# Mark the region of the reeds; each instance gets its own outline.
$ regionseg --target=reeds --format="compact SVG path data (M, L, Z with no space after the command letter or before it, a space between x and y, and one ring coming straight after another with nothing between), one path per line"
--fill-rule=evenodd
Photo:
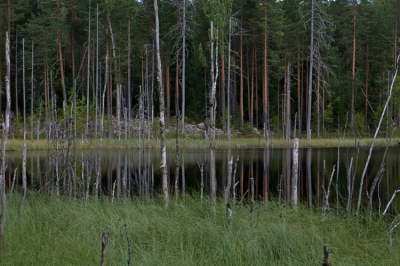
M103 256L103 265L126 265L129 259L133 265L321 265L324 260L321 248L325 245L329 247L329 264L334 265L398 265L400 254L396 252L391 253L387 245L390 222L382 218L368 215L356 217L346 215L345 210L330 212L324 219L318 210L311 210L303 205L293 208L287 203L285 211L281 216L278 202L273 200L261 206L257 220L258 226L250 227L251 221L248 205L235 205L234 221L229 226L226 220L226 208L223 197L217 200L215 215L210 212L209 204L201 204L200 195L195 194L187 195L185 201L172 204L165 211L162 194L156 199L145 201L134 199L115 199L112 204L109 198L91 199L86 206L80 201L61 200L54 197L39 196L28 191L22 215L18 215L19 194L10 195L8 209L8 221L5 231L5 247L4 254L0 259L0 265L99 265ZM391 250L399 250L400 242L396 234L397 228L394 228ZM203 201L211 201L206 196ZM125 221L121 227L121 219Z

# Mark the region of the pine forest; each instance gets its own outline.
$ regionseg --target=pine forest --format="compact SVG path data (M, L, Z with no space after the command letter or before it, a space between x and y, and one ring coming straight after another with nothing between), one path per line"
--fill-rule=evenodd
M181 125L181 133L186 134L184 125L205 123L205 127L214 127L230 138L231 134L258 131L265 135L289 138L296 134L305 138L332 137L347 125L356 136L370 136L375 133L381 113L385 110L383 123L379 133L389 135L400 122L400 96L397 83L391 84L396 72L398 54L400 2L393 0L159 0L156 26L154 2L149 0L85 0L81 1L37 0L6 0L1 3L0 39L1 115L5 115L6 101L5 93L7 69L11 95L11 132L17 137L31 138L51 136L53 123L71 122L76 137L107 137L118 138L129 137L146 128L159 129L159 120L165 116L165 129L172 131L177 123ZM386 109L385 104L389 95L392 99ZM10 46L6 52L6 40Z

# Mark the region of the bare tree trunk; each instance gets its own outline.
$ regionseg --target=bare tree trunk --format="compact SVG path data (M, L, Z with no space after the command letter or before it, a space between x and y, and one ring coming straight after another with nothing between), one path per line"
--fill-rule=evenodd
M311 139L311 117L312 97L312 87L313 81L312 83L313 73L314 49L314 10L315 0L311 0L311 28L310 45L310 49L309 70L308 90L307 109L307 122L306 120L307 139Z
M354 0L353 1L353 40L352 59L352 80L351 99L351 114L350 123L353 127L354 123L354 121L355 105L354 107L355 101L355 71L356 51L356 2L358 1Z
M243 17L242 13L244 12L241 12L241 20L240 27L241 25L240 32L240 76L240 120L240 124L242 130L244 126L244 110L243 95L244 85L243 81L244 76L243 71Z
M230 96L231 88L231 79L230 81L231 75L231 38L232 32L231 34L232 28L232 17L230 17L229 20L229 26L228 49L228 71L227 76L228 74L227 81L227 132L226 130L227 134L228 140L231 141L230 122L230 117L231 109L230 111L231 101L230 102L231 94Z
M128 93L128 106L127 104L128 112L127 114L128 118L128 125L125 125L125 127L128 127L128 135L130 135L131 114L131 103L132 99L131 92L131 29L130 22L129 20L128 29L128 89L127 87Z
M180 167L179 162L179 115L177 115L176 118L176 146L175 165L175 189L176 201L178 200L179 190L179 171Z
M65 84L64 71L63 61L62 50L61 36L60 19L60 1L57 1L57 21L58 25L57 32L57 38L58 50L59 58L60 72L62 89L63 97L63 105L64 117L66 113L67 100L67 97Z
M268 30L266 2L266 0L264 2L265 7L264 14L264 32L263 37L264 41L263 48L263 113L264 133L264 137L266 142L266 146L268 146L268 139L269 135L268 130L269 130L268 107L269 109L268 102Z
M31 63L31 123L30 121L31 127L31 141L33 141L34 122L33 112L34 96L34 44L32 41L32 46Z
M18 32L16 29L15 36L15 78L15 85L14 83L15 91L15 109L17 121L19 122L19 116L18 95L18 67L19 69L18 61Z
M120 140L121 129L120 126L120 121L121 101L120 97L121 89L121 85L117 75L117 65L116 50L114 38L110 17L108 15L108 21L110 30L110 34L112 43L113 56L114 66L115 77L116 87L116 113L117 117L118 133L118 139Z
M18 211L20 215L22 212L23 204L25 199L27 187L26 168L26 151L27 147L26 143L25 142L23 146L23 150L22 169L22 191L20 200L19 205L19 209Z
M361 203L361 197L363 188L363 184L368 166L370 161L371 156L375 141L381 125L384 116L389 104L392 94L394 84L397 76L398 70L398 63L400 58L399 54L397 58L396 70L393 77L387 99L384 107L377 127L374 136L372 143L370 147L369 154L361 177L360 184L359 194L357 206L356 215L358 216Z
M23 76L23 134L24 142L26 139L26 99L25 74L25 39L23 39L23 49L22 53L23 59L23 70L22 68Z
M179 112L180 114L179 105L179 54L177 51L176 56L176 65L175 82L175 115L178 116Z
M6 88L6 113L3 126L2 142L1 151L1 155L0 159L1 161L0 178L1 200L1 205L0 228L0 248L4 250L4 230L6 219L6 185L5 171L6 169L5 154L8 137L10 121L11 96L10 81L10 45L9 34L7 31L6 36L6 57L7 73L5 78Z
M91 48L90 42L91 34L91 25L90 20L91 22L91 0L89 3L89 7L88 26L88 38L87 51L88 56L87 61L87 78L86 97L86 105L87 103L86 110L86 121L85 134L85 138L88 138L88 134L89 134L88 130L89 126L89 117L90 103L89 99L90 83L90 66L91 54L90 50Z
M285 126L286 131L285 136L286 140L290 140L291 121L290 115L291 111L290 104L291 96L290 85L291 87L290 76L290 71L291 63L289 62L287 62L286 79L286 128Z
M165 69L165 74L166 80L165 84L166 88L166 107L167 111L166 120L166 127L169 128L170 124L170 101L171 103L170 96L170 72L169 59L167 59L167 61Z
M209 138L210 144L210 187L211 209L213 213L215 213L216 195L216 176L214 147L215 133L215 116L216 102L215 98L216 92L216 82L218 74L215 74L214 73L214 41L213 22L211 21L210 43L211 51L211 74L210 72L211 80L211 88L209 105L210 107L210 128L211 130ZM218 45L216 45L216 52L215 54L218 55ZM218 65L218 59L216 59L216 65ZM218 67L215 71L218 73Z
M157 60L157 64L158 72L157 76L158 84L159 97L160 119L161 153L161 158L162 180L162 186L164 195L165 207L168 207L169 198L168 191L168 186L167 165L166 160L165 125L165 119L164 115L165 109L164 111L165 106L164 101L164 92L162 78L162 67L160 51L160 45L159 26L158 9L158 5L157 0L154 0L154 7L156 30L156 40Z
M186 65L186 0L183 0L182 10L183 14L182 23L182 85L181 83L182 89L182 134L186 133L185 132L185 97L186 83L185 79Z
M98 5L97 3L96 10L96 75L95 79L96 83L95 94L95 137L99 136L98 135L98 118L99 106L98 106L101 100L101 86L99 83L99 68L100 70L99 63L99 10ZM100 108L101 110L101 105Z

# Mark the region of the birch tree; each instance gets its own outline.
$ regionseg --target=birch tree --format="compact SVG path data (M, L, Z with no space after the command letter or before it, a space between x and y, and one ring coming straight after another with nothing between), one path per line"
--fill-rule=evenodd
M6 110L5 117L3 123L2 143L1 148L1 155L0 159L1 163L0 176L1 201L0 231L0 248L4 249L4 231L6 219L6 184L5 169L6 171L6 159L5 155L10 123L11 94L10 83L10 37L8 32L6 32L6 63L7 67L5 80L6 90Z
M163 190L165 207L168 207L169 197L168 188L168 184L167 167L166 158L165 121L165 114L164 93L162 75L162 66L160 50L160 34L159 25L158 8L158 4L157 0L154 0L155 25L156 26L155 33L156 50L157 58L157 66L158 70L157 75L158 86L159 98L160 120L160 124L161 158L162 182L162 186Z

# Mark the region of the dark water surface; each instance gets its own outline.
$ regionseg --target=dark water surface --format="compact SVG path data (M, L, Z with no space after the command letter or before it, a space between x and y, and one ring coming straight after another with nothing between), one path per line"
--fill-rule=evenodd
M150 198L161 191L160 150L96 150L68 153L65 149L57 152L37 151L27 152L27 172L28 188L43 193L53 193L79 198L94 194L97 180L100 194L118 197L136 196L142 198ZM229 149L215 150L217 193L222 196L227 181L229 158L233 158L232 172L236 168L235 182L238 182L235 190L237 197L249 197L250 179L255 178L255 196L269 199L273 198L290 199L293 152L290 148L283 149L273 148L269 149ZM354 177L353 202L358 199L361 177L370 147L360 147L359 150L355 148L309 148L299 149L299 163L298 194L301 201L313 204L320 205L332 174L333 166L337 167L331 183L329 201L333 204L337 203L345 207L348 200L348 176ZM182 197L187 193L200 192L201 186L201 174L199 165L203 164L204 194L210 191L210 151L206 149L182 149L179 155L179 192ZM374 208L384 208L396 189L400 189L400 147L390 147L384 161L384 171L373 196ZM7 153L7 186L9 190L19 188L22 183L22 152ZM374 149L366 175L362 191L363 207L368 201L368 195L373 180L377 174L383 159L385 148L378 147ZM168 149L167 156L171 194L175 192L175 149ZM400 194L393 202L391 210L397 212L400 208Z

